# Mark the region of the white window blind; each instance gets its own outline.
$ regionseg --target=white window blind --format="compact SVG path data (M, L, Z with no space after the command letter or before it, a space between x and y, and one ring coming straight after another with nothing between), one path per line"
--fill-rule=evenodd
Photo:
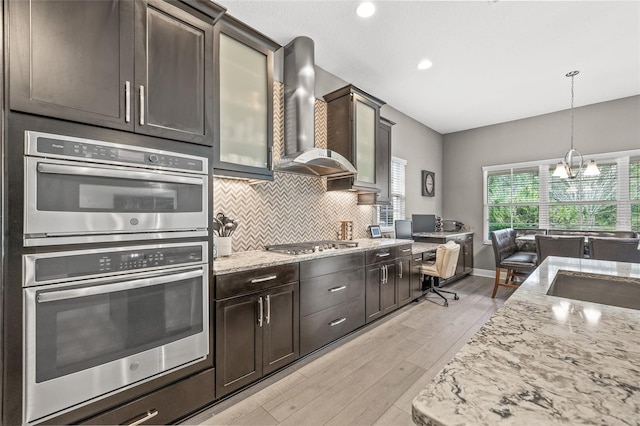
M404 219L405 215L406 167L407 161L397 157L392 157L391 161L390 176L390 188L391 206L380 206L379 211L378 223L382 226L391 227L394 225L394 220Z
M539 169L535 167L527 167L522 169L512 168L488 172L486 182L486 212L488 220L488 231L509 228L537 228L539 220Z
M566 229L640 231L640 150L591 155L597 162L600 172L599 176L584 176L582 170L575 179L561 179L552 176L557 160L548 160L497 166L483 166L484 190L484 220L485 242L489 240L490 231L509 227L522 228Z
M640 157L635 157L630 160L629 173L628 179L629 183L629 212L630 218L629 220L632 231L640 232Z

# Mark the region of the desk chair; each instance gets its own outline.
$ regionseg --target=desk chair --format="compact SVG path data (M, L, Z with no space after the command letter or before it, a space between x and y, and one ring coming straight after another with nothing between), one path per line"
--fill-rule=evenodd
M413 240L412 231L412 220L394 220L395 234L395 239L406 239Z
M538 264L542 263L547 256L557 256L575 258L584 258L584 236L564 236L550 235L546 236L542 235L535 235Z
M428 292L434 293L444 299L444 307L448 306L448 300L442 293L454 294L454 301L459 299L457 293L450 291L442 290L438 287L440 279L446 279L452 277L455 273L460 251L460 245L452 241L449 241L445 244L439 245L436 252L436 259L434 263L421 265L421 273L423 276L423 291L428 289ZM429 275L429 287L425 289L425 282Z
M589 251L591 260L592 259L627 262L640 263L640 240L636 238L601 238L589 237Z

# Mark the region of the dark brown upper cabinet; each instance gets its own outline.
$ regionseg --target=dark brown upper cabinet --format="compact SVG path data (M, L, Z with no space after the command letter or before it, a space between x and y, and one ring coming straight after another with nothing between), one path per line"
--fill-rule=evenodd
M392 127L395 123L381 116L379 124L376 142L376 182L381 192L358 193L358 205L391 205L391 155L392 133Z
M274 52L280 45L233 18L225 15L215 27L214 38L217 68L215 78L215 85L218 99L215 105L215 127L214 174L224 176L265 180L273 180L273 133L274 101L273 84Z
M353 177L327 180L327 190L356 190L362 192L380 192L380 186L377 181L376 152L378 129L380 118L380 107L386 103L372 96L352 85L348 85L324 96L327 106L327 140L328 148L341 154L351 162L357 170L357 175Z
M54 1L31 0L9 2L9 39L10 83L9 104L11 109L41 115L183 141L213 145L212 118L213 86L210 78L213 68L213 54L204 54L213 47L213 19L182 4L154 0ZM217 11L212 5L212 16Z

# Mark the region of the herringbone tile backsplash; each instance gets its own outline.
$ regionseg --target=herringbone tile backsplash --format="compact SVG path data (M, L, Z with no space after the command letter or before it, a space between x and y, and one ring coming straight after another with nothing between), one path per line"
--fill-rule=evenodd
M341 220L350 220L354 222L354 238L366 237L367 226L372 222L373 207L369 206L358 206L356 193L345 191L326 191L326 179L294 174L275 172L274 181L254 184L243 181L216 177L213 182L214 196L214 213L223 212L228 216L238 220L240 225L233 236L233 251L261 250L265 245L337 238ZM276 82L274 89L274 161L280 158L284 145L283 84ZM326 148L326 103L317 100L315 112L316 120L316 146Z

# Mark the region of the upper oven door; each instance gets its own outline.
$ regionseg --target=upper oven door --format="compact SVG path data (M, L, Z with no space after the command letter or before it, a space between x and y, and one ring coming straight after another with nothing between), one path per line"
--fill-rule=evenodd
M24 227L25 241L34 238L62 236L89 236L100 234L136 233L204 230L206 235L207 223L208 180L206 175L167 172L147 169L32 157L25 157L25 194ZM81 237L77 242L84 242Z

